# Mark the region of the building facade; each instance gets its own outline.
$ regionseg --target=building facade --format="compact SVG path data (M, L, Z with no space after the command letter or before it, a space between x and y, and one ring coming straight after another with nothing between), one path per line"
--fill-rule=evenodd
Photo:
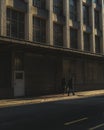
M0 64L0 97L2 98L26 96L36 96L46 94L58 93L62 92L61 81L62 78L65 77L67 82L70 76L74 76L74 86L76 91L83 90L101 89L104 88L104 0L0 0Z

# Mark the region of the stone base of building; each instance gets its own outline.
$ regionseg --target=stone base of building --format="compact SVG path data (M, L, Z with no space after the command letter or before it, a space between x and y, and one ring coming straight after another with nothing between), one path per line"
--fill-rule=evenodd
M61 93L62 91L61 81L64 76L67 82L68 82L70 76L74 76L74 83L75 91L81 91L90 90L103 89L104 83L104 63L102 59L98 59L94 57L79 56L69 55L67 56L62 54L58 54L53 52L38 51L34 51L21 48L11 48L13 49L4 48L0 54L0 98L11 98L25 96L38 96L42 95L49 94Z

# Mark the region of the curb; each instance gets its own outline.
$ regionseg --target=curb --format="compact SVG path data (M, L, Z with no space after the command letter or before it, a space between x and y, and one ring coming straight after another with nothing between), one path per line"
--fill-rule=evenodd
M64 100L70 99L68 100L76 99L80 99L90 97L104 95L104 90L96 90L94 91L79 92L76 92L76 95L72 96L73 95L67 96L67 94L61 95L63 94L55 95L51 95L43 96L36 98L26 98L18 99L14 99L0 100L0 108L4 108L11 107L20 106L21 104L21 106L25 105L36 104L50 102Z

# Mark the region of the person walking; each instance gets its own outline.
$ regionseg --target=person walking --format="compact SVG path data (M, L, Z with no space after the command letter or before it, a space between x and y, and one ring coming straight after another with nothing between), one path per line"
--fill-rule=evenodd
M68 82L67 89L68 97L71 92L74 96L75 95L74 90L73 82L73 78L71 77Z
M63 77L61 82L63 94L66 92L66 82L65 77L64 79Z

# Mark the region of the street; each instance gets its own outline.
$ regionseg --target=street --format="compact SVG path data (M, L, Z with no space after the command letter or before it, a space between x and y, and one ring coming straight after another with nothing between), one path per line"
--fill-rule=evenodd
M104 130L104 96L98 96L94 97L90 97L78 99L64 100L50 102L44 103L25 105L14 107L0 108L0 130L26 130L24 129L31 130L76 130Z

